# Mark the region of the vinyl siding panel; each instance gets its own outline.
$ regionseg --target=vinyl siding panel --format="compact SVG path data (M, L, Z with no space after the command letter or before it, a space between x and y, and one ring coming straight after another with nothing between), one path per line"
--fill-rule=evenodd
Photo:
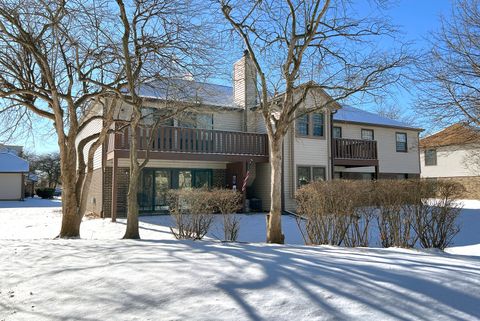
M285 137L284 152L284 187L285 209L289 211L296 211L295 193L297 188L296 184L297 180L297 166L306 166L325 167L326 179L328 179L330 167L329 134L329 113L325 113L325 129L324 127L325 136L321 138L312 138L295 136L293 127Z
M213 127L215 130L234 131L242 131L243 127L243 111L226 110L224 111L213 112Z
M255 179L251 187L254 196L262 200L262 209L265 211L269 211L271 198L270 197L270 185L271 181L270 174L270 163L256 163L256 174Z
M78 135L76 141L76 145L83 139L93 134L98 133L102 130L103 123L102 119L95 119L90 122ZM103 146L100 146L95 152L93 160L93 169L97 169L102 167L102 154ZM94 141L90 141L85 147L83 152L85 161L86 162L88 161L87 156L88 158L88 151L90 147Z
M480 175L480 170L479 165L476 166L469 161L472 157L472 153L480 151L480 146L475 150L473 146L469 148L465 146L448 146L437 148L437 165L433 166L425 166L425 155L423 149L420 154L421 170L421 177L454 177L473 176Z
M174 163L170 160L150 160L145 167L150 168L190 168L195 169L193 168L210 169L226 169L226 163L222 162L212 162L192 161L176 160ZM118 161L118 167L129 167L129 159L125 158L120 158ZM110 161L109 161L107 165L112 166Z

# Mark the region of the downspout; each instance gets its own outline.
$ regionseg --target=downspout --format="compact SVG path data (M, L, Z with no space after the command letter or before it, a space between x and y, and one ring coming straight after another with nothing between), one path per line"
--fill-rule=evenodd
M418 170L419 180L421 177L421 160L420 153L422 152L420 148L420 132L417 132L417 146L418 164Z
M102 150L102 160L101 174L102 172L101 179L101 203L102 205L100 211L100 216L101 218L105 218L104 208L105 200L105 195L104 191L105 189L105 183L106 159L106 155L109 142L111 133L110 135L109 133L101 146ZM104 106L108 106L108 98L105 98L105 103L102 107L102 116L106 116L105 115L106 111L106 107ZM104 117L102 117L102 128L105 128L105 121ZM111 108L115 108L118 106L114 106ZM115 135L115 133L112 134Z
M295 181L295 176L296 174L294 170L295 169L294 158L294 154L295 150L294 146L295 130L295 122L293 128L290 129L290 156L289 154L290 160L290 169L291 197L295 199L295 188L296 190Z
M329 116L330 124L330 129L329 133L330 137L329 136L330 142L328 150L330 161L330 179L334 180L334 161L333 148L332 148L334 143L333 132L333 117L337 110L333 111L330 111L330 118Z
M284 178L285 180L285 173L284 175L285 169L284 163L285 147L285 140L283 140L282 145L282 164L281 183L281 194L282 192L281 199L281 209L282 213L285 212L285 183Z

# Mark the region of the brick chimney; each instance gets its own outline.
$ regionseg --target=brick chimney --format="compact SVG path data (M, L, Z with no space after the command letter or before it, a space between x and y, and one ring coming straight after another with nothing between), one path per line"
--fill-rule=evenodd
M233 71L233 86L234 102L237 106L245 109L245 131L255 131L254 127L254 122L252 113L248 108L254 107L257 103L256 74L256 70L254 65L247 50L245 50L243 56L234 64Z

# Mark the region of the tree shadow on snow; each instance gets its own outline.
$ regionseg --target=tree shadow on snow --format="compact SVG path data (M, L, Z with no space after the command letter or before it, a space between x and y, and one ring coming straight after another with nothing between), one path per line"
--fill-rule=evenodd
M86 241L81 240L71 243L59 241L54 255L62 256L67 249L73 263L68 266L52 266L48 272L29 276L36 280L55 277L65 278L69 275L88 277L91 270L102 279L76 280L76 284L92 283L105 289L82 299L82 306L103 302L115 313L144 313L147 306L168 310L178 297L168 297L172 288L198 303L195 307L172 311L179 319L204 319L210 312L206 305L215 305L220 312L227 301L232 301L238 311L231 315L211 316L207 319L239 319L262 320L278 311L290 311L291 315L278 315L278 319L368 319L373 314L378 317L400 320L427 320L434 315L453 320L478 319L480 315L478 304L480 300L480 259L476 258L401 250L373 249L345 249L334 247L317 247L243 244L202 241L153 240L129 241L107 241L103 244L90 244ZM140 280L144 286L155 288L152 282L158 282L158 290L138 292L130 283L136 283ZM157 280L141 279L153 270L160 269L165 272L167 266L168 275L159 274ZM82 265L83 259L97 254L98 260L96 265ZM211 296L226 295L219 302L211 301ZM158 256L144 255L148 245L148 253L155 252ZM126 277L109 276L114 271ZM305 310L295 309L297 305L309 308ZM473 286L477 286L477 291L467 292ZM83 314L84 320L95 319ZM185 276L185 282L176 281Z

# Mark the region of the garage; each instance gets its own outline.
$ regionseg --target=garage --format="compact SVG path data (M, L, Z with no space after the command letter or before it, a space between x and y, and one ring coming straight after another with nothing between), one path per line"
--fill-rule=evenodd
M15 155L8 152L0 152L0 200L22 200L24 197L24 174L29 172L29 165L27 161Z

